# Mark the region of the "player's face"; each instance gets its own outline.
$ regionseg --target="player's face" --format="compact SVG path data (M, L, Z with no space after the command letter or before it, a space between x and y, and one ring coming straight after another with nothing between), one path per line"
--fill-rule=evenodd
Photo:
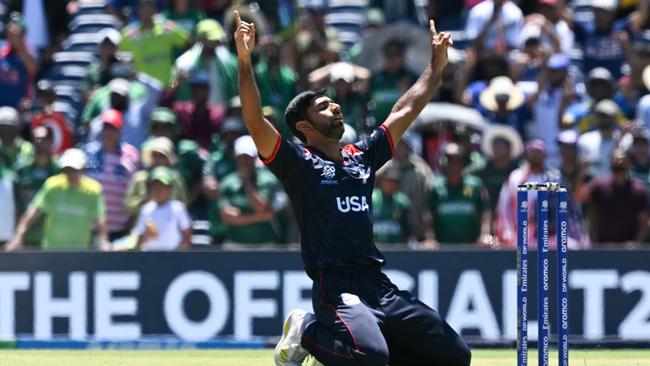
M312 127L319 133L325 137L338 140L342 138L344 131L344 126L343 115L341 111L340 105L336 103L326 96L322 96L315 99L310 106L308 110L308 113Z

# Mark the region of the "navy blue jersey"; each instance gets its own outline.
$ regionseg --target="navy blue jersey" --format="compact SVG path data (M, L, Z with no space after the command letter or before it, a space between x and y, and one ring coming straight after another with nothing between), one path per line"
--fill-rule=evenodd
M373 243L372 216L372 194L376 171L386 162L391 159L394 147L390 132L382 125L367 138L354 144L345 145L341 150L341 161L331 161L325 154L310 146L301 146L280 138L272 155L264 162L283 184L290 198L301 233L302 257L308 274L326 268L361 265L382 265L385 259Z

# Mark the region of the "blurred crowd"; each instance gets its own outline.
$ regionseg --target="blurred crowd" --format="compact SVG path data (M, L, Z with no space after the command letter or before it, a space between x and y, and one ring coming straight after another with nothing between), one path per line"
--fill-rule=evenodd
M561 182L570 192L569 244L574 250L612 244L631 249L649 243L650 128L650 1L646 0L266 0L257 2L241 0L0 0L1 37L0 52L0 243L7 250L30 249L177 250L205 244L223 248L249 248L300 242L288 199L277 179L260 162L256 148L243 124L238 89L237 58L232 40L234 8L257 28L255 74L266 116L286 138L294 138L282 118L287 104L298 91L322 87L342 108L347 127L341 144L355 143L380 125L401 95L412 85L432 56L427 21L434 18L438 29L451 32L455 42L438 92L397 146L393 160L380 170L372 198L375 243L394 248L434 249L444 245L468 244L481 247L511 248L516 245L516 191L523 182Z

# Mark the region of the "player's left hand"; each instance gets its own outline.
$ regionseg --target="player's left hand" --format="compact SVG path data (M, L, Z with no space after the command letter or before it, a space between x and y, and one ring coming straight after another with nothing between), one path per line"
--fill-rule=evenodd
M429 22L430 30L432 37L432 54L431 65L433 66L434 70L439 72L442 71L447 64L448 58L447 50L449 46L453 45L453 41L450 33L445 32L437 33L434 21L430 20Z

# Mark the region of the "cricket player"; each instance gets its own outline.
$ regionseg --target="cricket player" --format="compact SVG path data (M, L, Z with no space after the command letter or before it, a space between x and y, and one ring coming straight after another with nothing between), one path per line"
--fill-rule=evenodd
M431 61L417 81L396 103L386 121L368 137L359 142L341 147L339 142L344 132L343 115L339 105L319 91L306 91L296 96L286 108L285 121L304 146L283 139L270 122L264 118L251 62L251 56L255 43L255 24L242 21L235 10L236 29L234 37L238 54L239 82L244 121L258 149L260 158L281 181L290 197L300 230L302 255L306 272L313 280L313 314L294 309L285 320L282 337L275 351L275 365L301 365L308 355L314 358L312 365L343 366L359 365L370 366L434 365L464 366L470 364L471 354L466 344L438 314L407 292L399 290L380 270L386 260L373 243L371 199L376 171L392 157L396 143L432 97L440 82L441 74L447 62L447 49L453 43L449 33L436 33L434 22L430 21L432 48Z

